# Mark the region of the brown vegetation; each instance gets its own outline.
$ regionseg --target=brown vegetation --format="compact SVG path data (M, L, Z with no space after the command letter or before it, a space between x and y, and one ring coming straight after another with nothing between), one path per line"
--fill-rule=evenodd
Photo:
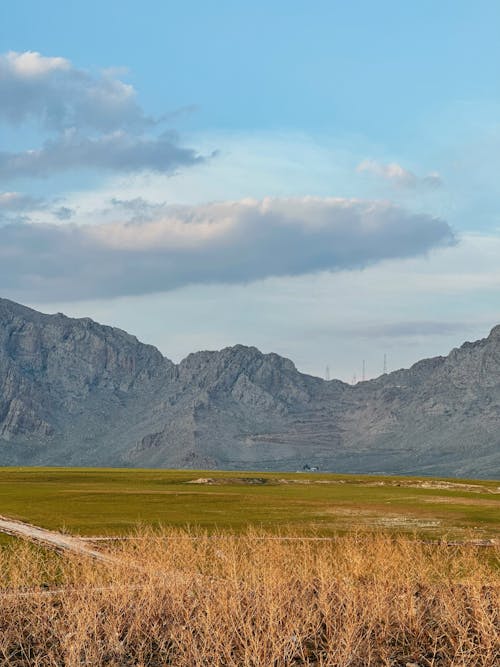
M303 665L359 667L397 665L491 667L500 664L500 585L498 549L424 544L416 539L377 534L344 536L336 540L318 540L291 536L280 538L252 531L242 535L217 535L176 530L156 532L147 529L132 540L111 544L117 561L107 565L80 557L55 555L19 542L0 551L0 663L7 665L53 666L148 665L255 667Z

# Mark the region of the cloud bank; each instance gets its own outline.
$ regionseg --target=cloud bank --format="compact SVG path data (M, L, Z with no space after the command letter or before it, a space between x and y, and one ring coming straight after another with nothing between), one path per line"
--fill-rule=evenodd
M145 202L128 203L134 218L122 220L127 201L114 202L122 219L110 223L79 226L71 224L12 224L0 228L0 280L6 296L25 301L47 301L102 298L165 291L196 283L243 283L273 276L299 275L323 270L334 271L362 268L386 259L410 257L426 253L433 248L454 243L453 232L445 221L427 215L410 213L390 203L308 197L299 199L282 199L246 200L187 207L147 206ZM137 218L137 209L141 210L142 220Z
M74 67L70 61L61 57L46 57L37 52L9 52L0 56L0 122L12 126L34 123L48 137L40 147L18 152L0 151L0 179L5 180L23 177L45 177L65 170L86 168L112 170L117 172L149 170L168 173L180 167L195 164L204 159L194 150L180 146L176 133L160 131L161 123L169 119L168 113L161 119L155 119L146 115L138 102L135 89L118 78L116 70L101 71L95 74Z

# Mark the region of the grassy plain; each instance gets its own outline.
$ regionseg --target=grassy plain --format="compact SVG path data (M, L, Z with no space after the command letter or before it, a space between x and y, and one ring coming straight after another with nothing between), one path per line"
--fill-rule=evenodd
M0 514L50 528L83 535L125 535L135 530L138 524L180 527L199 526L210 531L227 529L242 531L251 526L273 531L299 530L322 535L354 530L385 529L393 532L422 533L435 536L493 538L500 534L500 482L378 476L356 476L315 473L271 473L206 471L52 468L1 468L0 473Z

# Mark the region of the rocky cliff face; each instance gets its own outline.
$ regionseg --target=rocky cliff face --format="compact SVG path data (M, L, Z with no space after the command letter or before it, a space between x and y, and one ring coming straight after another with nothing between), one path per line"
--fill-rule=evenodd
M123 331L98 324L89 319L71 319L61 315L45 315L0 298L0 464L115 465L172 467L290 469L317 466L324 470L417 473L493 477L500 476L500 327L495 327L488 338L454 350L447 356L422 361L409 368L352 386L334 380L329 382L299 373L291 361L274 354L263 355L255 348L237 346L217 352L195 352L176 366L152 346L145 345Z

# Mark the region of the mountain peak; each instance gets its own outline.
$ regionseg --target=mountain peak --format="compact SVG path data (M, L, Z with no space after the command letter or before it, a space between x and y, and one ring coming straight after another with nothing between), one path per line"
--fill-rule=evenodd
M495 326L491 329L489 336L487 338L493 341L500 341L500 324Z

